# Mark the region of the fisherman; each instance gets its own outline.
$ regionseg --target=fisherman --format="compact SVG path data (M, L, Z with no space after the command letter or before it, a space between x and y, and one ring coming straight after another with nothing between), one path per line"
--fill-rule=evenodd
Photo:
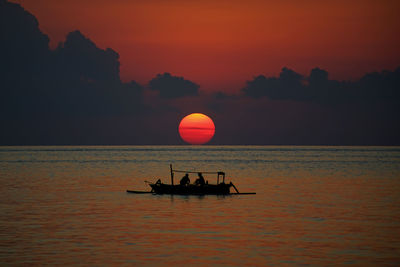
M203 177L201 172L198 173L199 178L197 180L196 178L195 185L199 185L201 186L205 185L205 181L204 177Z
M184 175L180 181L180 185L184 186L185 185L190 184L190 181L188 173L186 173L185 176Z

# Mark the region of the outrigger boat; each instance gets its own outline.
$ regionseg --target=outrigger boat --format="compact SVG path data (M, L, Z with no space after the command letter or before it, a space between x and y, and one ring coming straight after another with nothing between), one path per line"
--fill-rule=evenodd
M236 187L232 182L225 183L225 172L220 171L216 172L200 172L194 171L174 170L172 167L172 163L170 166L171 184L163 184L159 178L156 183L145 181L151 187L151 191L141 191L127 190L128 193L144 194L145 193L159 194L182 195L226 195L249 194L257 194L254 192L240 193ZM186 184L183 185L179 184L174 184L174 173L187 173L185 174L194 173L213 174L217 174L217 184L211 184L207 181L204 185ZM230 189L232 186L235 192L231 194Z

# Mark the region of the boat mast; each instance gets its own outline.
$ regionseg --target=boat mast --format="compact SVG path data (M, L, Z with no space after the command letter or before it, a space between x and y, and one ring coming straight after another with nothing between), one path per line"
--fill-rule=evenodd
M173 174L172 164L170 164L170 168L171 178L171 184L174 185L174 179L173 181L174 172Z

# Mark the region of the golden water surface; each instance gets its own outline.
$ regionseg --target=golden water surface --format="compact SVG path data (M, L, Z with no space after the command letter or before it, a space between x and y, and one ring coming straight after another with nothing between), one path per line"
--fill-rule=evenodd
M124 147L0 147L0 265L125 265L132 266L157 265L244 266L318 265L393 266L400 264L400 147L331 147L177 146L128 146ZM241 192L256 191L257 195L217 196L201 196L139 195L125 193L126 189L150 190L143 180L154 181L159 178L169 183L169 163L178 169L191 169L197 171L226 171L228 182L232 181ZM206 181L215 182L216 176L205 175Z

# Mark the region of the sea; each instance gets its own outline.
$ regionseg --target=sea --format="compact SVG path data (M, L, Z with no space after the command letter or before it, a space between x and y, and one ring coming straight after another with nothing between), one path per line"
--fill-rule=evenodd
M400 147L277 146L62 146L0 147L0 266L42 266L51 265L72 266L294 266L400 266ZM165 183L170 183L170 163L174 169L208 172L221 171L226 172L226 182L232 182L240 192L256 192L256 195L198 196L131 194L125 190L151 191L146 181L154 182L158 179ZM217 178L215 174L203 174L208 183L215 183ZM175 173L175 182L180 180L182 173ZM196 174L190 174L191 181L196 180Z

